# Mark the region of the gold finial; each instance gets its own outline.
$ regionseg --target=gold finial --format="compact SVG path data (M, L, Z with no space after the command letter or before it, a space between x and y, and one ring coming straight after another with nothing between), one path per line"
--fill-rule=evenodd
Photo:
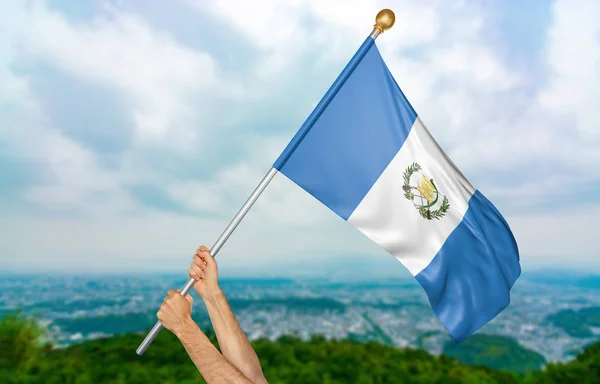
M395 17L394 12L389 9L382 9L376 16L376 22L374 28L378 30L380 34L389 29L393 26L395 21Z

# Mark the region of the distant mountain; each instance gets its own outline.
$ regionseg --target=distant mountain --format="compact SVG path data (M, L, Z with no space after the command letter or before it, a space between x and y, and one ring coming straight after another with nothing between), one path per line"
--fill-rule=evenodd
M584 278L578 279L574 284L574 286L581 288L596 289L600 289L600 275L592 275L594 276L589 276Z
M544 270L524 272L520 279L535 283L555 286L600 289L600 274L594 274L590 275L589 272L566 270L542 269Z
M454 357L467 364L483 365L496 369L517 372L526 372L539 370L546 362L543 356L522 346L515 340L505 336L481 334L474 334L459 344L451 340L444 345L443 352L449 356Z
M560 311L547 317L546 320L563 330L572 337L585 338L593 337L594 333L592 332L591 327L600 327L600 307L591 307L587 308L584 308L577 311L569 309Z

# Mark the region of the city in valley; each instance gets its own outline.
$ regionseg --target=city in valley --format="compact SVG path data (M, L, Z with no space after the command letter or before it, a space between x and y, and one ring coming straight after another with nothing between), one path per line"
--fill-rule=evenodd
M424 292L415 280L406 279L349 283L322 279L240 279L222 280L221 285L243 329L252 340L260 338L276 339L283 335L295 335L305 340L317 334L330 338L349 338L359 341L375 341L399 347L419 347L438 355L451 340L449 334L435 316ZM111 276L101 277L60 276L40 278L32 276L0 275L0 315L20 309L26 314L34 315L45 326L54 345L61 347L89 339L138 331L142 341L145 332L156 322L156 312L167 291L181 286L186 277L153 275L139 277ZM476 334L509 336L525 348L541 354L547 361L567 361L588 344L600 338L600 297L597 277L585 277L562 280L549 276L522 277L513 288L509 307ZM203 302L194 291L194 317L202 327L210 326Z

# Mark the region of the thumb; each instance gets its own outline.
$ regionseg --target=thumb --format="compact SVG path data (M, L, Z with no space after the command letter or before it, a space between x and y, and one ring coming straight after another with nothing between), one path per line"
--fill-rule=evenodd
M190 304L193 304L193 297L190 295L188 294L184 296Z

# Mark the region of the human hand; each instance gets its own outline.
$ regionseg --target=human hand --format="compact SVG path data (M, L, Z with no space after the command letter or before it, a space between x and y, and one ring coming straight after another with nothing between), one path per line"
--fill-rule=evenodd
M194 287L197 292L204 300L213 298L213 297L221 292L218 282L218 268L216 262L210 253L209 249L205 246L202 246L197 249L196 253L193 257L193 261L189 270L189 276L195 280L196 280Z
M193 323L191 316L193 299L190 295L182 296L181 293L175 290L169 290L167 295L157 314L158 319L163 326L178 336L185 327L191 323Z

